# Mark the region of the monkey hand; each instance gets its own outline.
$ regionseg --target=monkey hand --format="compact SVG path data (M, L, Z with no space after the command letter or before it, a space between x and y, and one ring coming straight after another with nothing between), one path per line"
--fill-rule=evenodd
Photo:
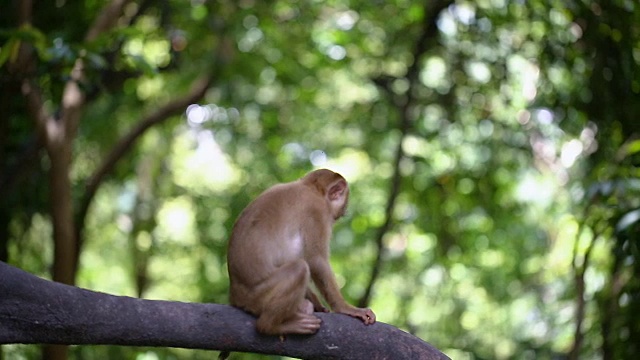
M361 319L367 326L376 322L376 316L372 310L368 308L364 308L348 307L348 308L339 310L335 312L337 312Z

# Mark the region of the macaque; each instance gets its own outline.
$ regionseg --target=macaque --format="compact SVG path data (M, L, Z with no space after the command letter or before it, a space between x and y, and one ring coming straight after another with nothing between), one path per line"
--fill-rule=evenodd
M368 325L375 322L376 316L369 308L357 308L347 303L342 296L329 262L329 246L334 222L344 215L348 201L349 189L346 181L340 174L324 169L311 172L297 181L276 185L265 191L245 208L235 223L228 246L228 268L230 279L230 304L258 317L256 324L258 332L271 335L298 334L313 334L320 328L321 320L313 315L313 311L328 312L318 297L310 288L310 280L314 283L332 310L358 318Z

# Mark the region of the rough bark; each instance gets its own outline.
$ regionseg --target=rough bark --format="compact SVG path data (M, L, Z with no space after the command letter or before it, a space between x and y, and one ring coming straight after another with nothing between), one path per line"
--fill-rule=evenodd
M316 314L324 321L320 331L313 336L288 336L284 338L258 335L254 328L254 317L227 305L188 303L138 299L95 292L42 279L0 261L0 344L14 343L35 344L75 344L174 347L274 354L310 359L448 359L445 355L427 343L390 325L379 322L370 326L363 325L359 320L338 314Z

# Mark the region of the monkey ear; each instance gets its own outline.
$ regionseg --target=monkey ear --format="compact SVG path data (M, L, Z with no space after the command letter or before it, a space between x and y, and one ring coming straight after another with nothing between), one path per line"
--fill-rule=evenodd
M328 190L327 195L330 201L335 201L344 196L347 190L347 183L343 180L342 179L330 185Z

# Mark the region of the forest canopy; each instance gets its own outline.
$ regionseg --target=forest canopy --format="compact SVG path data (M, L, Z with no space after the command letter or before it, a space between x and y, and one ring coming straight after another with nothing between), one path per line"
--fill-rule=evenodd
M230 1L128 0L54 1L12 0L2 6L0 21L0 260L47 279L117 295L189 302L228 304L226 245L234 221L247 204L270 185L299 178L312 169L328 168L344 175L351 188L348 212L334 227L331 262L347 300L373 309L379 319L426 340L453 359L566 358L630 359L640 356L640 121L640 4L631 0L506 1L502 0L360 1ZM54 353L75 358L209 358L209 353L185 349L76 346ZM10 358L37 358L40 348L30 345L3 345L0 354Z

